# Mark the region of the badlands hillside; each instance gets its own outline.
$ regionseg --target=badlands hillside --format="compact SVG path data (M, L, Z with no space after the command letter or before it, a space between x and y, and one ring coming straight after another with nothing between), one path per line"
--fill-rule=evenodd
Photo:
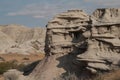
M119 76L118 76L120 69L120 9L114 8L102 8L94 11L92 15L90 15L86 14L83 10L69 10L66 12L61 13L55 16L52 20L48 22L47 26L45 42L45 56L37 65L28 75L24 75L23 72L21 72L17 70L11 70L7 71L4 75L5 80L92 80L90 79L97 80L120 80ZM13 46L6 50L6 53L9 49L9 53L12 48L17 50L16 47L21 48L21 46L27 45L28 44L39 43L38 38L36 41L36 39L40 33L36 32L35 36L34 30L30 30L24 29L25 31L22 32L17 29L17 30L11 29L19 32L16 32L17 36L13 33L8 31L1 28L1 33L5 33L2 37L8 38L7 36L9 35L9 41L5 41L10 44L7 46L10 46L12 42L12 44L18 44L14 46ZM103 74L108 73L107 76L112 75L110 78L102 79L101 78L95 79L92 78L101 73ZM31 46L39 51L40 47L35 47ZM115 76L116 73L116 75L115 79L112 79L112 76ZM117 72L113 72L115 73L111 74L112 71L119 71ZM69 78L69 75L73 75L71 74L75 75ZM34 38L35 41L31 40ZM25 48L25 50L27 49L29 48ZM40 39L40 34L39 37ZM101 75L104 76L106 75Z
M26 65L30 64L35 61L41 60L44 56L44 46L46 30L43 28L38 27L34 28L31 28L20 25L12 24L8 25L0 25L0 80L4 80L4 77L3 79L2 73L8 70L9 69L11 69L11 66L16 69L21 68Z
M43 28L31 28L20 25L12 24L8 25L0 25L0 54L14 53L23 54L31 54L40 53L44 53L44 46L45 36L46 30Z

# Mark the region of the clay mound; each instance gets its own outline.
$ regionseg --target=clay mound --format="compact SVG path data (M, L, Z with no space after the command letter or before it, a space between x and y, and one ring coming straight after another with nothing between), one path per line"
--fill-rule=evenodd
M9 25L3 25L0 27L1 31L10 37L15 41L16 41L16 40L19 36L21 33L25 32L28 28L25 27L21 25L11 24Z
M11 38L2 32L0 30L0 52L3 53L5 49L10 48L8 47L12 47L11 46L16 44Z
M14 41L18 43L22 43L29 40L34 39L41 39L41 37L44 41L44 38L43 38L45 34L45 29L41 28L30 28L20 25L13 24L9 25L6 25L2 27L0 27L2 32L3 32L13 39Z
M4 51L4 53L19 53L19 54L44 53L44 41L45 41L45 34L46 34L46 30L44 28L29 28L21 25L11 24L10 25L2 25L0 27L1 34L3 34L6 35L6 38L2 38L0 40L1 41L1 46L0 47L2 48L3 51ZM2 48L2 47L7 47L7 48ZM7 45L9 45L9 47L7 47ZM2 35L0 35L2 37ZM9 42L9 44L7 44ZM9 44L11 44L10 46ZM10 39L7 39L10 38ZM3 42L3 41L5 41ZM4 43L6 43L4 44ZM4 40L3 40L4 39ZM12 42L11 41L12 41ZM6 45L6 46L5 45Z

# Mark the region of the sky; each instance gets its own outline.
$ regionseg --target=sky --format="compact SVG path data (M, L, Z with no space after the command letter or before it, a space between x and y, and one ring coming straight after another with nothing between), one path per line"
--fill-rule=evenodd
M11 24L17 24L24 25L30 27L44 27L56 14L67 11L67 10L76 9L83 9L86 13L91 14L92 14L93 11L98 8L120 8L120 0L0 0L0 25Z

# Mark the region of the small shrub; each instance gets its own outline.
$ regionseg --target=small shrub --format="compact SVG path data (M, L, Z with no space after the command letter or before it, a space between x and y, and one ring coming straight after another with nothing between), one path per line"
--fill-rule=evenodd
M9 66L11 65L6 62L6 63L1 62L3 63L0 63L0 74L2 74L9 69L11 68Z

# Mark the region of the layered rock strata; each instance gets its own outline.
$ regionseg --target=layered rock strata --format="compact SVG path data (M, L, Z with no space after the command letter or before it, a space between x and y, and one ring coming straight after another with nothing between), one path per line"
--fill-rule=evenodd
M31 54L40 53L44 53L44 46L46 30L43 28L30 28L20 25L11 24L9 25L1 25L0 28L0 54L14 53L23 54Z
M86 69L87 69L93 72L97 72L97 70L104 71L108 71L113 69L113 66L119 66L120 64L120 54L119 56L120 50L120 27L120 9L110 8L108 9L98 9L90 16L84 13L83 11L79 10L69 10L68 12L57 15L53 20L48 23L47 31L46 52L48 55L63 54L71 54L78 55L77 60L81 62L84 62L86 66L85 65Z
M56 16L55 17L53 20L48 23L47 29L46 44L46 48L45 48L47 56L48 55L52 55L61 54L68 55L68 54L77 55L76 60L73 59L76 64L77 61L77 66L79 62L84 64L85 69L87 69L94 73L95 73L98 71L108 71L120 66L120 43L120 9L110 8L107 9L98 9L90 16L85 13L81 10L68 10L68 12L62 13Z
M79 77L86 77L86 75L83 75L90 72L95 73L98 71L110 71L110 70L119 68L120 64L120 21L119 23L120 15L120 9L111 8L109 9L98 9L90 16L85 13L81 10L69 10L54 17L54 19L49 22L47 26L47 28L45 46L46 57L42 60L32 72L32 73L24 78L18 79L21 80L53 80L58 77L62 75L66 75L68 73L74 73Z
M87 45L87 50L83 53L78 55L78 60L87 63L86 68L93 72L102 71L108 71L120 66L120 9L116 9L112 8L113 9L109 8L111 9L99 9L94 12L91 18L92 22L91 28L90 31L91 35L88 40L87 43L88 47Z

